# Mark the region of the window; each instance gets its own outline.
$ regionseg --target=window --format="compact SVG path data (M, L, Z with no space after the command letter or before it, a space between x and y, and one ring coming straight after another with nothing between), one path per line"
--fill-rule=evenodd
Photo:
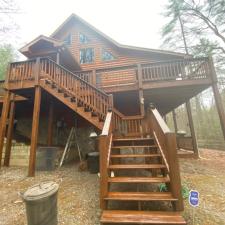
M65 37L67 38L64 38L63 42L64 40L64 44L69 45L71 45L72 41L72 35L70 34Z
M80 62L81 64L88 63L92 63L94 60L94 49L92 48L87 48L85 49L80 49Z
M108 61L116 59L114 55L108 51L103 49L102 52L102 60L104 61Z
M86 35L85 35L81 33L79 33L79 41L81 44L85 44L89 42L89 40Z

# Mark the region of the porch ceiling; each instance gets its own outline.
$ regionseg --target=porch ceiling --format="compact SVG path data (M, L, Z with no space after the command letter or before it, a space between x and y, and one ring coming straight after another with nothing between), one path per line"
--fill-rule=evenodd
M144 94L145 104L147 107L149 103L154 103L156 107L160 112L163 115L167 114L175 108L184 103L188 100L200 93L204 90L208 88L210 86L209 84L205 84L203 85L182 86L175 87L177 88L171 87L167 87L159 88L144 90Z

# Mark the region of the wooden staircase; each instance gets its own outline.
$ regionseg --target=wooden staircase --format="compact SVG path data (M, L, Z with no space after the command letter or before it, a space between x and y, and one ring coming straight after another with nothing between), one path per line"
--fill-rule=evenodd
M105 123L100 141L100 146L101 156L100 160L101 184L100 199L102 211L101 220L101 224L178 224L187 224L181 215L183 208L179 171L174 175L175 170L177 170L177 158L173 159L173 165L165 151L165 147L173 147L161 142L162 134L159 138L159 133L156 129L153 134L143 138L142 136L130 137L124 137L116 138L113 134L113 127L109 124ZM165 184L168 190L167 192L159 192L159 184ZM151 119L152 128L154 128L154 116L158 117L159 115L155 110ZM110 121L110 115L107 115L106 123ZM156 134L158 132L158 138Z
M54 61L48 58L38 58L22 62L12 63L10 65L8 76L5 83L5 88L19 89L23 87L30 88L34 87L39 86L45 90L78 114L91 123L96 127L102 130L105 118L107 113L109 109L112 109L113 100L111 95L109 95L92 85L77 75L68 70Z

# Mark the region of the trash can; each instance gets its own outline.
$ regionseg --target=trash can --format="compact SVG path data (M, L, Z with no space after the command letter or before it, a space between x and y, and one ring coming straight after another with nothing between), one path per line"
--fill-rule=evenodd
M92 153L88 153L87 160L87 164L89 172L94 174L99 172L99 152L90 152Z
M57 220L57 200L58 184L54 182L45 182L33 186L29 188L28 189L25 193L21 194L22 197L26 205L26 209L27 219L28 225L57 225L58 221Z
M59 147L40 147L37 149L36 162L36 170L40 171L45 170L50 171L55 169L55 162L57 154L58 148Z

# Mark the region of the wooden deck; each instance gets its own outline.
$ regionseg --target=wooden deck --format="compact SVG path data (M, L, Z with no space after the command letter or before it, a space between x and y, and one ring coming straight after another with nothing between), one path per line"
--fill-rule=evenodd
M197 59L186 59L178 61L172 61L153 63L110 68L104 69L97 69L90 71L83 71L73 72L74 75L79 77L94 86L108 93L134 90L138 90L141 86L144 90L149 89L180 86L199 85L206 85L212 83L211 74L211 70L209 58L199 58ZM9 76L7 89L17 89L34 87L34 82L35 78L34 76L37 66L37 59L33 59L27 61L11 63L9 71ZM45 76L48 73L56 77L63 76L58 78L64 83L69 81L64 79L66 68L62 72L59 67L53 66L49 59L45 58L39 58L38 62L40 63L40 73L41 77Z

